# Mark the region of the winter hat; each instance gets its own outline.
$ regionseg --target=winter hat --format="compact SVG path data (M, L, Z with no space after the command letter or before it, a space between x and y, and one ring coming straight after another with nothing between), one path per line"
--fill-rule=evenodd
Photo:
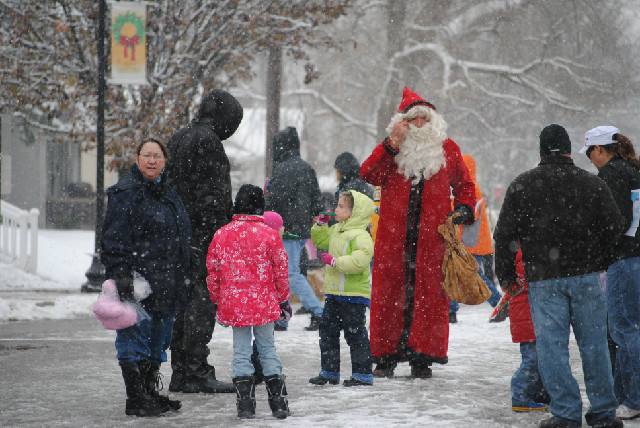
M297 130L295 127L290 126L280 131L273 137L274 162L277 162L286 159L290 154L299 155L300 149L300 142Z
M555 124L551 124L543 129L539 136L540 146L540 156L545 156L565 154L571 154L571 142L567 132L562 126Z
M102 288L103 292L93 306L93 311L96 316L101 322L104 328L110 330L117 330L126 328L134 325L137 321L136 314L132 307L121 301L118 295L115 280L109 279L103 283Z
M406 113L413 107L417 105L425 105L435 110L436 110L435 106L423 99L418 95L412 91L405 87L403 93L403 97L398 110L398 113Z
M343 176L348 177L355 176L359 176L360 166L359 162L353 154L349 152L342 152L336 159L334 164L334 168L338 170Z
M585 144L579 153L585 153L590 146L600 146L612 144L619 142L613 139L613 135L620 133L619 129L615 127L611 126L599 126L590 130L585 133Z
M283 220L281 216L277 213L273 211L266 211L263 215L265 224L271 228L277 231L283 226Z
M234 207L234 214L263 215L264 212L265 200L263 192L261 188L257 186L249 184L243 184L240 188L236 196Z

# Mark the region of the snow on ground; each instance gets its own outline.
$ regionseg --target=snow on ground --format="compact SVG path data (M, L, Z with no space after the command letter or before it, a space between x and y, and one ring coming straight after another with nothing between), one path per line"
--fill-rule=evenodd
M398 366L395 379L376 379L373 387L349 388L327 385L319 387L308 384L307 380L318 373L320 362L317 333L304 331L310 316L294 316L287 332L276 332L276 347L286 373L292 416L284 421L275 420L270 415L263 386L257 387L258 419L251 421L240 421L235 418L235 398L231 395L173 394L184 402L181 412L160 418L128 418L123 415L124 397L115 359L107 359L113 366L99 372L110 379L110 386L104 385L105 391L111 398L108 413L109 424L145 426L227 426L280 427L284 426L316 428L341 426L359 428L386 427L532 427L549 413L522 414L512 412L509 391L510 379L520 360L518 345L512 343L509 331L509 321L497 324L487 323L492 307L485 303L477 306L462 306L458 314L459 323L450 327L449 364L433 366L433 379L415 380L407 378L409 366L405 363ZM94 232L40 230L38 275L29 275L6 263L0 263L0 341L2 341L2 325L15 320L82 318L99 325L91 312L91 306L97 296L93 294L80 294L80 288L85 279L84 273L90 267ZM229 380L231 371L232 345L231 329L217 327L210 346L219 378ZM588 407L577 346L571 341L571 359L574 375L581 385L585 412ZM344 380L350 375L349 351L343 339L341 376ZM98 341L112 343L115 333L98 328ZM169 363L162 366L166 386L171 372ZM629 421L624 426L640 428L640 421ZM72 331L57 340L67 340ZM51 420L53 427L63 422ZM33 340L52 340L46 337Z

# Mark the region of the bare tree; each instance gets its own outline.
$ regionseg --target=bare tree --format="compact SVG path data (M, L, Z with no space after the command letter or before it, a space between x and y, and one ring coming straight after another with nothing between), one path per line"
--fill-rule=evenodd
M113 155L111 168L119 169L130 162L134 144L143 136L151 134L165 139L186 122L198 94L214 87L229 87L240 80L253 78L252 65L255 55L266 50L272 44L280 44L287 55L299 61L306 61L308 49L323 46L336 46L326 24L345 13L348 0L227 0L213 1L191 0L180 1L158 0L147 6L147 68L148 86L131 87L109 86L106 96L106 132L107 152ZM97 85L96 46L95 38L98 16L97 2L87 0L64 0L46 1L2 0L0 4L0 111L14 111L35 126L55 132L59 140L70 139L84 143L84 148L91 148L95 142L95 93ZM30 119L33 109L41 110L55 126L48 126ZM316 75L313 64L306 64L310 80Z

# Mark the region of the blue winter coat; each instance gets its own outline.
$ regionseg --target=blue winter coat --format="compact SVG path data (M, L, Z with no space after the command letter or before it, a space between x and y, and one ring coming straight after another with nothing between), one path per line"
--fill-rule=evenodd
M160 183L145 178L135 163L128 174L107 190L108 202L102 230L101 250L101 259L105 267L107 278L131 277L135 270L148 281L153 292L141 302L144 308L148 310L172 311L183 308L189 297L189 280L191 228L189 218L184 206L174 189L167 182L166 172L162 174Z

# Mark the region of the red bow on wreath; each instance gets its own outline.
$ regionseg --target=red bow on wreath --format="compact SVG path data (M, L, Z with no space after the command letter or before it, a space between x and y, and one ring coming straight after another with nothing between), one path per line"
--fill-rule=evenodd
M140 37L141 36L136 35L130 38L125 36L121 36L120 39L120 45L124 46L125 47L124 52L124 56L126 59L127 55L127 50L130 46L131 48L131 60L135 61L135 46L139 43Z

